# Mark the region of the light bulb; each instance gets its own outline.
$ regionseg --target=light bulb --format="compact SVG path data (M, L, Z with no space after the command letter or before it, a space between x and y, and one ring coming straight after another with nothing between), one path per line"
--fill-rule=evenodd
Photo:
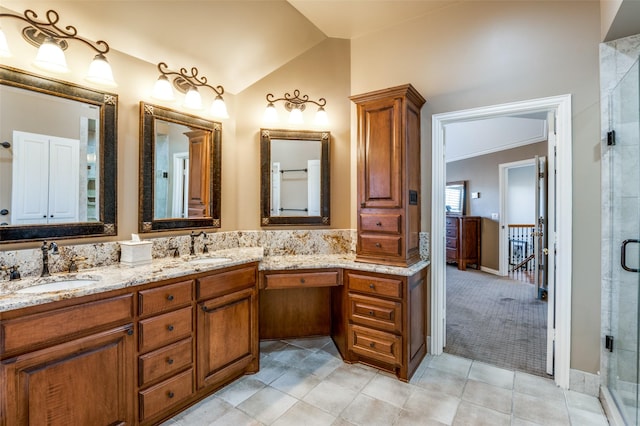
M212 104L211 110L211 114L215 117L224 118L228 118L229 116L227 110L226 105L221 95L217 95Z
M273 103L270 102L266 108L264 112L263 119L264 122L269 123L274 123L278 121L278 114L276 109Z
M35 65L40 68L46 70L59 73L65 73L69 71L64 53L60 46L55 41L52 37L47 37L39 48L34 64Z
M12 55L9 49L7 41L4 33L0 28L0 57L11 57Z
M90 65L88 73L85 78L87 81L105 86L116 87L117 85L113 77L112 70L106 58L103 54L97 54L94 58Z
M294 124L303 124L304 122L302 111L298 108L293 107L290 112L289 119L289 123Z
M173 89L169 80L165 75L160 75L156 81L153 89L152 96L153 97L159 100L166 101L173 101L175 98Z
M192 85L187 92L185 98L183 105L187 108L191 109L198 110L202 109L202 102L201 97L196 87Z

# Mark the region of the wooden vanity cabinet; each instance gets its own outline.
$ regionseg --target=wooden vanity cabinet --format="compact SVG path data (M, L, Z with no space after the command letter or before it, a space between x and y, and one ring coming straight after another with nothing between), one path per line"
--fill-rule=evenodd
M257 372L259 368L258 305L258 280L257 263L232 268L196 279L197 297L196 319L197 339L197 388L220 387L242 374Z
M426 279L427 267L409 277L349 270L344 271L346 299L345 314L347 349L344 357L347 362L362 362L393 372L401 380L408 381L426 354L427 350L427 288Z
M45 309L41 306L22 309L2 314L0 324L1 383L5 386L0 395L1 408L0 425L79 425L135 424L133 397L135 388L133 380L135 343L133 320L133 298L130 293L100 300L85 299L85 303L69 306L68 301L53 304Z
M354 96L350 98L357 106L358 128L358 164L357 169L358 213L356 261L376 263L405 267L419 261L420 203L420 110L425 100L410 84Z

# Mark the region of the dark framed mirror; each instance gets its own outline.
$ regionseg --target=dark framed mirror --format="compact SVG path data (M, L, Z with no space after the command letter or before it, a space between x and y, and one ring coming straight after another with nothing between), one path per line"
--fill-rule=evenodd
M54 239L108 236L117 234L117 112L118 96L66 82L35 75L22 70L0 65L0 243Z
M261 226L284 225L330 225L330 169L329 165L330 133L313 131L268 129L261 129Z
M457 181L453 182L447 182L445 190L445 202L446 214L457 215L466 215L466 206L467 202L466 198L467 190L466 185L467 187L466 181Z
M221 123L208 120L199 117L140 101L140 185L139 232L144 233L185 229L208 228L219 228L221 224Z

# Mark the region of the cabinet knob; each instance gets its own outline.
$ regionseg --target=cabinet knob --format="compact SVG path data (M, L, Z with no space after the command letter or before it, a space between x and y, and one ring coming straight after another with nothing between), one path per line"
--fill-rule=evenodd
M370 342L369 346L372 348L376 347L375 346L375 343L374 342Z
M369 286L370 289L375 289L375 285L372 283L370 283Z
M376 244L375 242L375 246L378 248L381 248L381 243L377 242Z
M166 364L172 365L174 361L172 358L167 358L166 362L168 363Z
M380 222L376 222L376 226L381 227L382 225L382 223Z
M366 203L365 202L361 202L361 208L365 208L366 207Z
M174 300L174 296L172 295L168 295L167 298L168 301L172 301Z
M374 316L374 312L373 311L369 311L369 315L372 316Z
M305 279L303 278L301 278L300 281L303 285L305 283Z
M132 336L134 332L133 329L131 329L131 328L127 330L127 335L131 336L131 334Z
M167 395L169 398L173 398L175 396L173 392L172 391L168 391Z
M172 325L168 325L167 327L168 331L172 331L174 330L174 326Z

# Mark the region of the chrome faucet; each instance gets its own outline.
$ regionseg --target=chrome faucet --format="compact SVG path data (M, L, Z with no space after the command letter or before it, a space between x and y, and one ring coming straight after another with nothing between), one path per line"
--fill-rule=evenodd
M192 231L190 237L191 237L190 246L190 255L195 255L195 238L199 236L204 236L205 238L207 234L203 231L200 231L202 232L196 234L194 231Z
M51 254L56 255L58 254L58 246L55 242L51 242L48 246L46 241L43 241L41 248L43 256L43 266L42 270L41 277L46 277L50 276L49 269L49 250L51 250Z

